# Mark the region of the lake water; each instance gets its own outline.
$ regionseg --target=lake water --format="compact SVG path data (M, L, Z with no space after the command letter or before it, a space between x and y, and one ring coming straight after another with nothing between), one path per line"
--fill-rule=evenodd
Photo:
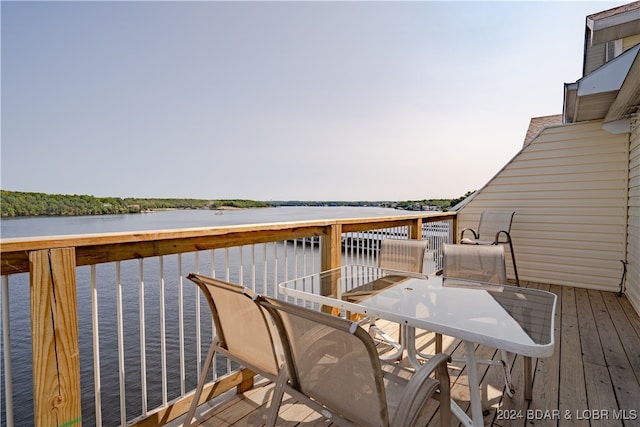
M6 219L0 221L1 238L137 231L326 219L390 216L402 215L402 211L382 208L350 207L281 207L255 209L219 211L201 210L180 210L162 211L145 214L67 217L45 217ZM193 331L197 322L194 315L196 288L186 281L180 292L180 277L197 268L204 272L215 269L223 279L226 273L231 281L237 281L237 271L225 271L226 257L239 259L237 254L224 255L212 260L202 259L198 265L190 258L180 261L170 256L160 264L157 259L144 260L144 281L145 321L148 407L153 408L161 404L160 361L160 295L164 294L168 377L168 400L177 397L180 392L178 331L178 306L176 302L183 291L185 308L185 334L190 334L186 341L187 390L195 388L195 340ZM15 420L17 426L33 425L33 410L29 297L28 274L10 276L9 288L11 339L14 384ZM110 426L119 425L120 395L118 374L116 311L116 268L112 263L96 267L99 314L103 425ZM127 393L126 403L128 418L139 416L141 409L140 335L140 294L138 261L128 261L121 264L125 360L125 370ZM80 351L83 425L95 425L90 273L89 267L79 267L77 271ZM203 339L202 349L205 355L211 335L210 319L201 322ZM4 387L4 364L2 364L0 426L5 424ZM256 259L262 259L262 251L287 251L287 245L281 243L273 248L256 248ZM274 273L280 281L282 272L265 263L264 269L269 275L270 282ZM317 248L310 250L309 263L318 262ZM203 316L208 316L208 308L201 298L200 303ZM160 282L166 282L162 291ZM306 257L300 264L307 262Z
M272 208L229 210L175 210L159 211L143 214L133 214L94 216L56 217L36 217L1 219L0 224L0 234L2 238L77 234L133 231L222 226L227 225L252 224L294 221L384 216L401 215L403 211L388 208L366 207L280 207Z

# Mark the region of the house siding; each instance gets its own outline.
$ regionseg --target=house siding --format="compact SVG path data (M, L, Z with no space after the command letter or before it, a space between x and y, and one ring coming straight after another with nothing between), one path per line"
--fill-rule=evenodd
M622 271L620 260L625 258L629 135L612 135L602 130L602 122L598 121L547 128L525 147L483 188L459 212L459 230L467 227L476 228L481 212L490 209L516 210L511 231L519 275L521 280L617 291ZM509 277L514 278L511 260L506 260Z
M593 45L587 44L586 49L586 54L584 58L584 64L583 77L591 73L600 67L605 64L606 54L606 43ZM640 35L634 35L622 39L622 51L621 53L633 47L640 42Z
M640 123L636 122L630 140L629 163L629 181L628 220L627 267L626 292L628 298L634 306L636 310L640 313Z
M640 43L640 34L632 36L630 36L623 39L623 47L622 45L623 52L633 47L637 44Z
M584 64L583 77L591 73L597 69L605 63L605 44L598 44L593 46L589 45L587 48L586 53L584 60Z

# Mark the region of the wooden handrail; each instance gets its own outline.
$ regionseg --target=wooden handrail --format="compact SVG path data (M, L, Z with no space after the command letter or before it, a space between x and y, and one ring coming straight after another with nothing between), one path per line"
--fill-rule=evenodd
M353 232L406 225L416 229L417 219L423 223L452 219L457 215L451 212L433 212L426 214L419 214L408 216L330 220L308 221L262 224L152 231L108 233L86 235L48 236L32 238L13 238L0 240L0 275L7 275L29 272L28 252L35 250L74 247L76 251L76 265L80 266L212 249L262 243L297 238L328 235L332 226L340 225L343 232Z

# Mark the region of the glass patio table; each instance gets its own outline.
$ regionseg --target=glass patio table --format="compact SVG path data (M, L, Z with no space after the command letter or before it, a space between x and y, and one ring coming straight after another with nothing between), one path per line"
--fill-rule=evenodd
M468 376L471 410L471 418L452 400L451 409L463 424L470 426L483 426L482 404L480 395L475 344L482 344L506 352L524 355L525 374L524 378L525 398L531 399L531 386L532 380L531 357L550 357L554 351L554 321L557 299L555 294L542 290L483 283L382 269L377 267L357 265L346 265L341 267L286 281L279 285L279 293L302 301L311 308L319 309L332 307L340 310L342 314L359 313L372 318L379 318L395 322L403 326L408 356L413 364L419 363L415 346L415 328L422 329L460 339L464 344Z

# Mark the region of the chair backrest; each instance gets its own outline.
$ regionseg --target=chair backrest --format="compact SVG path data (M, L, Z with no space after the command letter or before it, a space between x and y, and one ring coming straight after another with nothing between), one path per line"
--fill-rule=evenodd
M514 211L483 211L481 214L480 221L478 227L478 238L484 240L490 239L495 241L493 243L508 243L505 241L499 241L500 237L498 233L503 232L510 233L511 226L513 217L515 213Z
M268 316L254 301L250 291L244 287L216 279L191 273L187 277L200 288L204 295L210 308L216 330L216 337L219 342L219 346L227 351L239 363L253 369L259 369L260 373L271 379L277 377L280 365L274 344L275 332L271 329Z
M295 389L357 425L366 425L389 426L389 416L381 367L375 345L370 335L355 323L341 318L265 297L259 297L258 302L270 312L278 329L283 347L291 385Z
M417 273L423 273L425 253L428 247L428 240L400 239L382 239L378 258L378 267L385 269L394 270L405 271Z
M505 261L504 249L502 245L475 245L453 244L443 244L443 276L446 278L456 278L503 285L507 283Z

